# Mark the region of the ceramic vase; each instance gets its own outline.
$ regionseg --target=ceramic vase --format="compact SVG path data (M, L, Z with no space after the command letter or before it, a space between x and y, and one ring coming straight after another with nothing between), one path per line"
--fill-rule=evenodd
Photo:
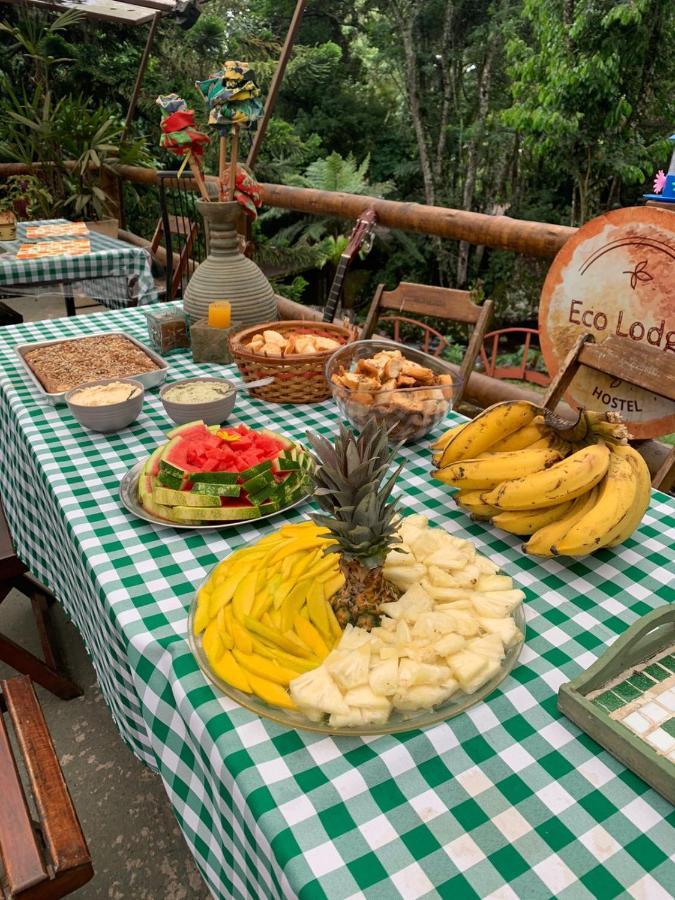
M208 317L208 305L217 300L228 300L231 304L231 319L233 323L253 324L277 320L277 309L272 286L255 263L240 252L237 226L242 210L237 202L214 202L198 201L196 205L205 222L207 243L207 257L195 270L184 293L184 310L191 324L200 319Z

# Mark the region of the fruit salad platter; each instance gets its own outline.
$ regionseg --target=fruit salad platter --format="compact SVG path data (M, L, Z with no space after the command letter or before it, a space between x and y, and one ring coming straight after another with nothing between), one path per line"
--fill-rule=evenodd
M492 406L470 421L450 429L432 445L436 479L457 490L453 500L476 520L485 520L501 530L525 537L524 552L537 556L584 556L602 548L612 548L626 541L639 525L650 502L651 478L645 459L628 444L628 431L617 414L582 411L574 424L562 422L529 402L509 401Z
M197 592L189 618L190 645L201 668L212 683L243 706L285 725L330 733L369 734L394 732L423 726L461 712L491 692L515 665L524 641L523 592L492 561L478 554L472 542L453 536L421 515L400 516L397 499L390 499L398 471L388 472L395 451L387 448L387 435L371 422L358 438L342 427L334 445L319 436L311 436L317 489L315 498L322 511L303 522L288 524L221 560Z
M207 426L201 421L180 426L167 433L168 441L158 447L149 457L132 468L121 483L121 498L127 509L142 518L158 524L192 528L218 528L267 517L294 506L306 498L312 488L312 459L304 447L280 434L266 429L253 430L244 425L232 426Z

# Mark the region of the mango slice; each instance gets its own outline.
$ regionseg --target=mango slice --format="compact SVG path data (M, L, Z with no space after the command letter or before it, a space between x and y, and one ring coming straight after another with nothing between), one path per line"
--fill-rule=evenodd
M207 627L202 638L202 646L211 666L222 657L226 649L221 637L216 620L212 620Z
M245 619L245 624L248 629L268 641L276 645L281 649L294 655L298 655L308 657L312 655L309 649L301 653L303 646L299 639L297 643L291 640L287 637L274 629L267 626L247 616Z
M249 679L246 673L237 662L231 652L226 650L221 658L214 663L211 663L211 667L216 675L234 687L247 693L251 693L252 687Z
M298 676L297 672L283 667L270 660L256 654L246 654L236 649L234 649L233 654L238 663L245 668L248 672L282 685L288 685L290 681Z
M193 622L193 631L196 636L204 631L211 619L210 610L210 601L211 593L208 585L204 585L199 590L197 596L197 603L195 615Z
M234 645L241 651L245 653L252 653L253 647L251 637L247 630L237 619L233 619L231 625L231 633L234 640Z
M247 573L237 585L234 591L232 601L232 606L234 615L237 620L243 623L244 616L250 614L255 598L255 593L258 576L258 572L254 570Z
M213 671L230 684L244 691L252 692L268 703L291 709L297 708L284 687L296 677L317 667L343 634L328 600L344 583L337 553L326 554L324 550L334 542L322 528L309 521L284 526L251 546L240 548L218 565L209 581L199 591L193 624L195 633L202 634L202 646Z
M310 622L306 620L300 615L296 615L294 619L294 624L295 630L299 636L310 649L322 660L329 654L329 648L324 641L319 632Z
M248 679L255 694L270 705L274 705L290 709L296 709L297 707L283 687L268 680L248 673Z

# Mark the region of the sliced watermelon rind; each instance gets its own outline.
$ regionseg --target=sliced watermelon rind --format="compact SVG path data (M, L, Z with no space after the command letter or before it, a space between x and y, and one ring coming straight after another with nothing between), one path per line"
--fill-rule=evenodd
M201 483L212 484L235 484L239 476L239 472L204 472L202 473L195 473L190 477L193 484Z
M224 484L200 482L193 484L191 491L193 494L210 496L239 497L241 493L242 486L238 484Z
M267 429L253 430L243 425L207 428L201 420L177 427L168 433L169 441L155 450L144 466L145 481L139 480L139 500L146 510L161 518L178 523L207 524L222 521L244 521L273 513L300 499L309 492L311 479L308 472L314 464L305 449L284 436Z

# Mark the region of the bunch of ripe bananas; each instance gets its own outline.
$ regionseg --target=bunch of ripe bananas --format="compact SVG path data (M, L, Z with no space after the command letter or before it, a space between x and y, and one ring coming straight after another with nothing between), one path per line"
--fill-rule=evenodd
M628 431L616 413L581 412L577 423L570 426L535 405L521 401L507 401L493 405L467 423L451 428L432 445L435 468L433 477L459 490L453 497L459 506L476 519L487 520L504 531L529 537L523 551L536 556L580 556L623 543L638 526L648 507L651 487L649 470L641 455L627 443Z

